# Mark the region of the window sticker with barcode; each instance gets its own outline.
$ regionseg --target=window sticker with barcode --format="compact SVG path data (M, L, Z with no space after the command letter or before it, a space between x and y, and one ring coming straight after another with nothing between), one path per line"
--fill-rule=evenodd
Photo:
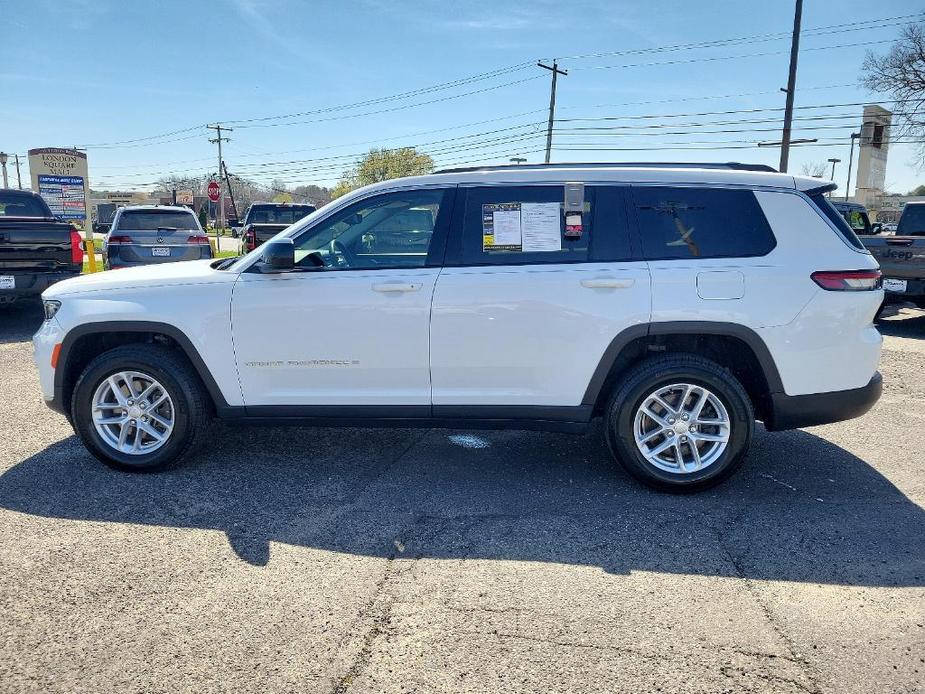
M507 251L512 252L553 252L562 250L561 229L561 203L533 203L507 202L509 203L482 204L483 252Z

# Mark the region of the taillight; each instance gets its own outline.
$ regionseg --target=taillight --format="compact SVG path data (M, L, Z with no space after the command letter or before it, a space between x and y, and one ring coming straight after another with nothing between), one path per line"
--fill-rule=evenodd
M256 247L256 236L254 230L246 230L243 236L243 242L245 247L247 251L253 251Z
M74 264L83 264L84 252L82 244L82 240L78 231L73 229L70 232L71 258L71 262Z
M187 240L187 244L200 244L209 245L209 241L207 236L203 235L190 235Z
M130 236L124 235L110 235L107 241L107 245L126 245L133 244L133 240Z
M854 271L824 271L814 272L810 277L822 288L829 291L866 291L879 289L881 284L881 270L856 270Z

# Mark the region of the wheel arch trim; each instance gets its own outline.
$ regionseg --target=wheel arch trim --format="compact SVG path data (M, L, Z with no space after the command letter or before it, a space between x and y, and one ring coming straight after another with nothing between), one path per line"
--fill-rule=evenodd
M54 410L67 414L69 404L65 402L65 377L72 349L79 339L91 335L117 333L145 333L162 334L172 339L181 349L199 376L216 408L219 412L229 409L229 405L221 390L198 350L186 334L174 325L155 321L98 321L78 325L67 332L62 342L58 361L59 367L55 369L54 380L54 401L50 404Z
M698 334L721 337L731 337L740 340L750 348L760 364L771 394L784 392L783 384L775 362L765 342L754 330L740 324L715 321L666 321L631 326L618 333L605 350L599 363L593 374L582 399L582 405L594 405L597 401L606 379L623 350L636 340L666 335Z

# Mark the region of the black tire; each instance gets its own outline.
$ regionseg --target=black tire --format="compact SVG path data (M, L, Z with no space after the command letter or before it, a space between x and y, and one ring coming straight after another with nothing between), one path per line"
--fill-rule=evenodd
M678 492L698 491L718 484L730 476L743 462L750 444L754 429L754 410L746 391L730 371L707 359L693 355L682 354L651 358L641 363L624 376L616 386L608 405L605 417L605 436L609 449L618 462L636 479L649 486L663 491ZM660 387L672 385L676 383L688 383L706 388L717 397L728 413L730 434L726 448L714 462L697 471L682 473L664 471L648 461L636 445L634 434L634 421L637 410L648 396Z
M152 472L168 467L193 451L209 423L211 413L208 400L198 376L181 354L167 347L155 344L131 344L112 349L94 358L79 377L72 396L70 414L75 431L89 451L103 463L120 470L138 472ZM158 381L168 393L174 406L174 418L173 429L166 443L150 453L132 455L119 451L103 440L92 421L92 404L94 393L103 380L120 371L137 371L149 375Z

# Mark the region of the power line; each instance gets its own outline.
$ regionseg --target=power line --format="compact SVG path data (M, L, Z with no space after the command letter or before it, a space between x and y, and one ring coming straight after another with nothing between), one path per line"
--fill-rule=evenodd
M476 75L418 89L387 96L352 103L293 113L243 119L229 120L225 122L237 124L260 122L271 120L285 119L327 113L340 110L348 110L390 101L397 100L448 89L469 84L520 71L530 66L533 61L527 61Z
M560 56L559 60L571 60L652 53L668 52L718 47L722 47L739 43L748 43L778 40L788 38L792 35L790 31L760 34L707 41L639 49L631 49L609 52L603 52L565 56ZM924 17L925 13L919 12L910 14L838 24L822 26L804 30L804 34L812 34L816 36L852 31L880 29L905 24L905 20ZM868 26L872 24L882 24L882 26ZM892 22L887 24L883 22Z
M713 56L644 63L638 63L614 65L604 65L570 68L574 70L598 70L621 69L644 67L668 66L706 62L711 62L759 57L764 57L788 54L791 51L782 50L778 51L772 51L722 56ZM855 47L868 47L882 43L892 43L892 41L873 42L865 41L861 42L804 48L803 52L839 49Z

